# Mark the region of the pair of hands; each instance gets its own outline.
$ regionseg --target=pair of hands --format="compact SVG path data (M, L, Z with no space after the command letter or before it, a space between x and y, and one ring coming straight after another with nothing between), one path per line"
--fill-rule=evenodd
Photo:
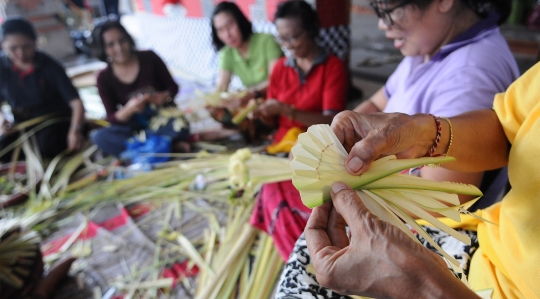
M281 115L290 115L292 107L279 101L275 99L268 99L261 103L253 113L253 118L260 117L271 117Z
M147 104L154 104L158 106L161 106L167 103L171 98L167 92L154 92L150 93L143 93L136 97L131 98L126 104L123 108L129 111L131 115L135 113L142 112L145 108Z
M245 106L252 100L257 100L255 99L254 98L254 92L247 92L245 95L240 97L234 96L228 98L223 100L223 107L228 109L231 111L233 111Z
M333 183L331 195L333 201L314 208L306 227L305 232L308 247L319 283L342 294L351 294L379 298L477 298L477 296L451 274L445 262L436 254L411 239L398 228L379 219L368 210L354 191L342 183ZM366 171L374 160L383 155L396 154L401 158L421 157L429 146L429 128L422 123L429 124L429 115L426 123L422 121L423 116L410 116L403 114L363 114L347 111L339 114L335 117L331 127L350 154L346 161L348 173L358 175ZM349 225L350 237L346 234L345 225Z

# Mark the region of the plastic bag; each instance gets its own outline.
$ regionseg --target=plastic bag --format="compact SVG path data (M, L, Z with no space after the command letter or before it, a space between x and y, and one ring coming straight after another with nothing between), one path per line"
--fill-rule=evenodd
M156 156L153 154L166 154L171 152L172 138L167 136L159 135L151 135L146 137L146 139L142 141L137 138L129 139L126 143L126 150L120 155L121 159L130 161L134 164L138 163L143 164L148 164L159 163L167 161L170 157L162 156Z

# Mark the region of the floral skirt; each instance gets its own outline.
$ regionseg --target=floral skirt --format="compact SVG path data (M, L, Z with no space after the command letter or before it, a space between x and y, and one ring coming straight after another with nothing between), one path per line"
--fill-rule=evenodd
M275 298L278 299L288 298L309 299L350 299L351 297L338 294L329 289L323 287L319 285L316 279L310 257L304 235L302 234L296 243L292 253L281 275ZM471 239L471 245L467 245L461 242L444 232L436 228L430 227L423 227L426 231L441 248L456 259L464 270L465 274L468 274L469 265L472 257L479 245L476 231L458 230L459 232L469 236ZM425 247L431 250L435 251L434 247L413 231L416 236ZM454 275L459 276L455 272ZM453 272L451 268L448 269Z

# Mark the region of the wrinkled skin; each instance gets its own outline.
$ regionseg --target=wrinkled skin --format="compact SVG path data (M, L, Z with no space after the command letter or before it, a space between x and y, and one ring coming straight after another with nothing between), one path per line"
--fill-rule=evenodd
M473 292L451 274L445 262L438 255L417 243L396 227L378 218L369 211L355 192L341 182L333 183L331 195L333 201L314 208L306 227L305 234L308 247L317 275L317 279L320 284L341 294L366 296L376 298L478 298ZM346 167L349 173L359 175L366 171L374 160L381 156L394 154L402 158L420 157L424 155L431 145L436 133L431 115L410 116L403 114L361 114L348 111L337 115L332 124L333 131L349 152ZM349 226L350 238L346 233L345 226Z

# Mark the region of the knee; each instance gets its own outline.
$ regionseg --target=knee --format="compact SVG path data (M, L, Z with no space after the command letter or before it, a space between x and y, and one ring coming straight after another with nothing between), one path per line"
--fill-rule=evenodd
M107 133L107 131L106 133L107 128L101 128L103 129L98 129L91 132L90 137L91 141L100 148L102 148L107 139L106 137Z

